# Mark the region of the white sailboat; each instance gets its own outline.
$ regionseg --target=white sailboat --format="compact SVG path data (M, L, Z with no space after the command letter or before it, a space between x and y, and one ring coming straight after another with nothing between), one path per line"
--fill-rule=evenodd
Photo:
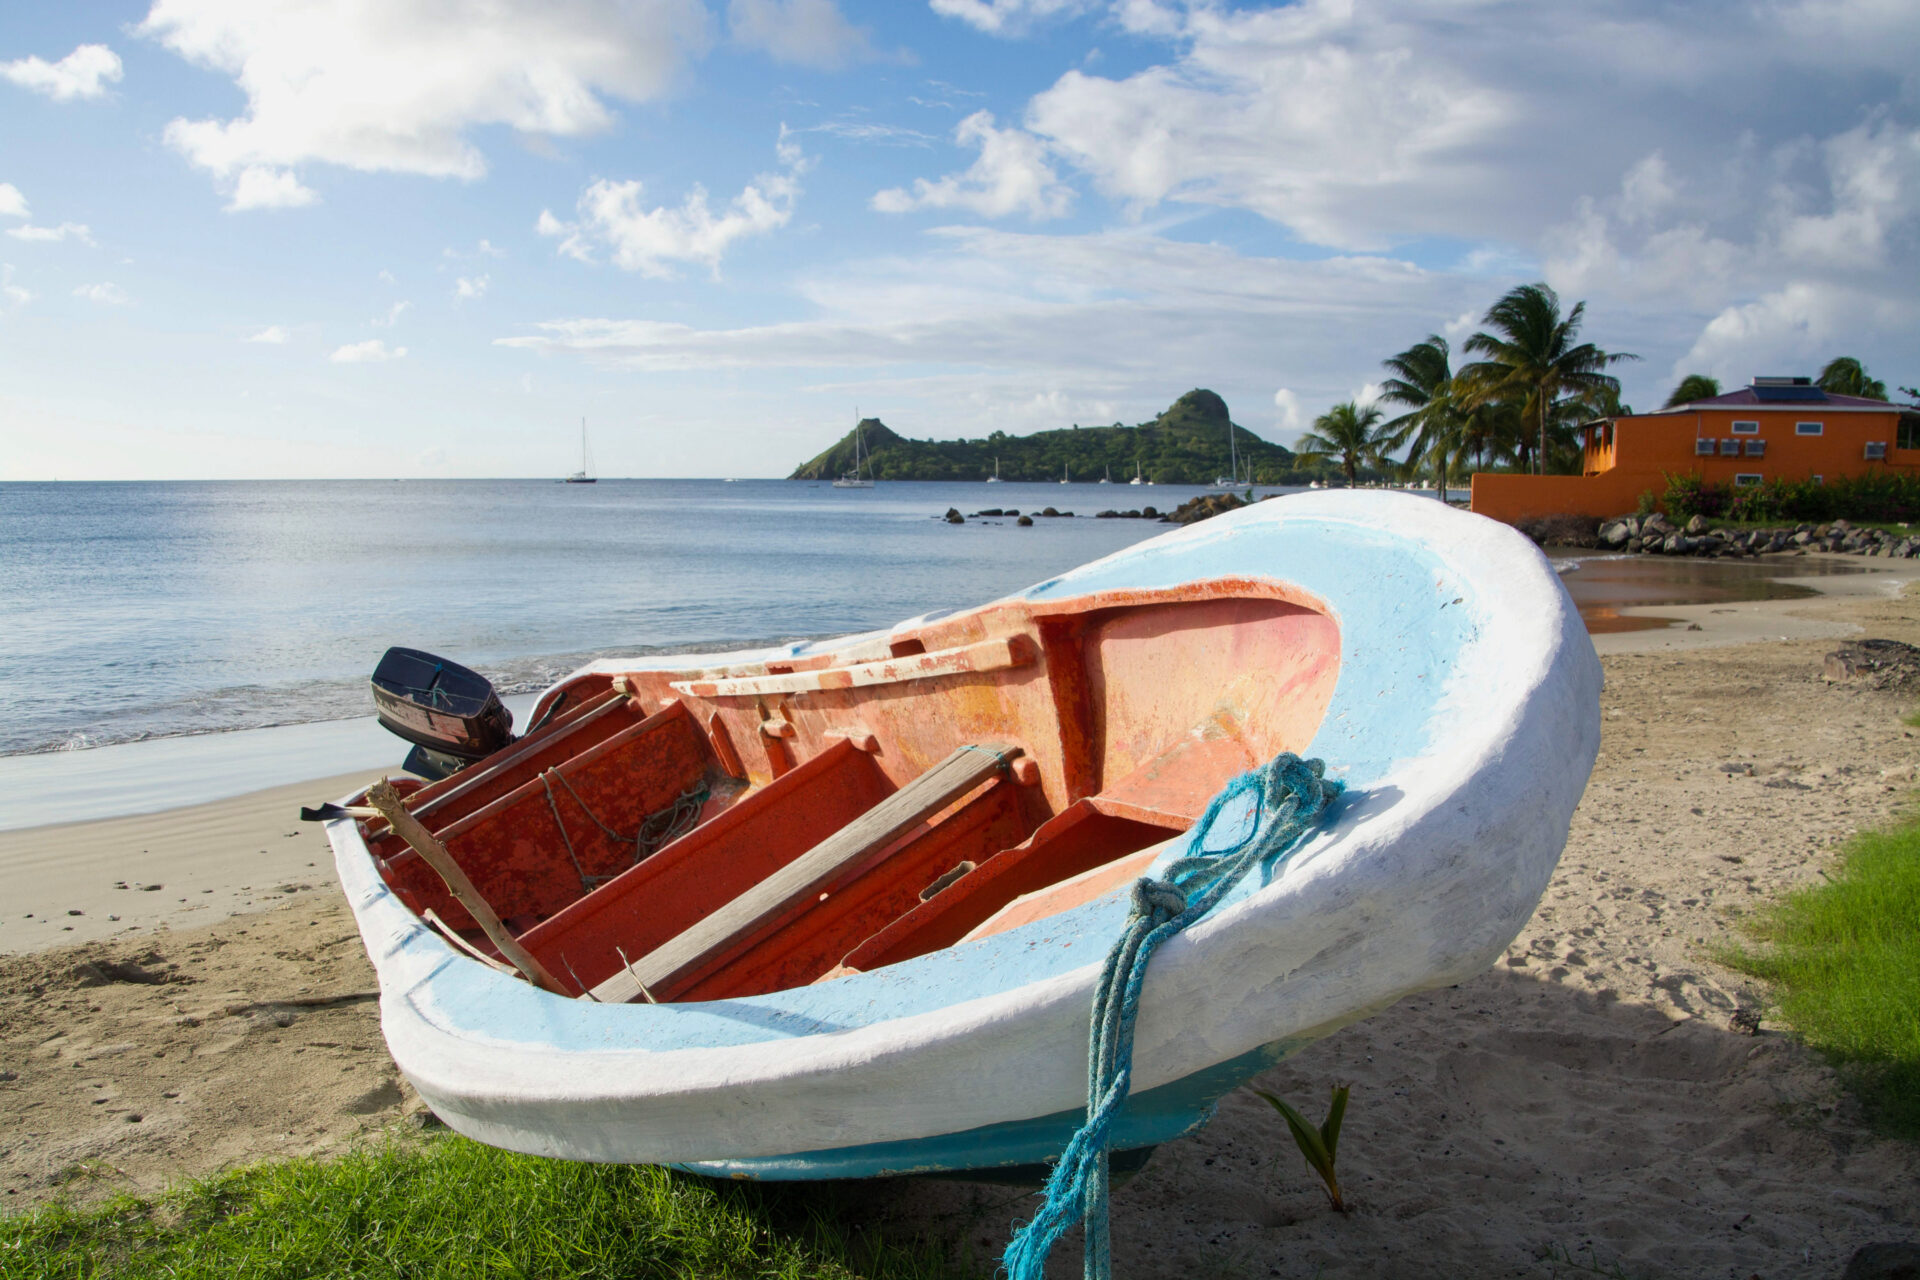
M1141 485L1144 483L1142 466L1139 460L1136 461L1136 476L1128 483L1131 485Z
M874 479L864 477L863 472L863 432L856 409L855 455L854 469L832 482L832 486L838 488L874 488Z
M564 482L570 484L595 484L597 479L592 473L592 463L584 417L581 422L581 450L582 456L581 469L565 478Z
M1104 484L1111 484L1110 469L1110 465L1105 468L1103 476L1097 483Z
M1237 447L1233 431L1233 425L1229 418L1228 429L1230 452L1230 475L1217 477L1214 483L1215 488L1236 488L1240 485L1237 457Z
M986 483L1001 483L1002 479L999 473L999 460L996 455L994 474L986 478Z
M1063 478L1059 483L1064 485L1070 483L1070 469L1069 465L1063 463Z

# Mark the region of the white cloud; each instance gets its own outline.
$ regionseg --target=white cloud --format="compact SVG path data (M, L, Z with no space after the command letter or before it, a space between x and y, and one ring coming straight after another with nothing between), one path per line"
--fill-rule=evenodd
M490 284L490 277L484 273L474 277L461 277L457 279L454 294L455 300L476 300L484 296Z
M90 246L95 246L90 230L86 225L72 222L64 222L55 227L27 225L10 228L5 232L9 236L23 241L59 243L71 239Z
M372 318L368 323L373 327L382 328L392 328L406 311L410 309L411 305L410 301L402 300L392 303L385 316Z
M938 180L916 179L911 192L900 188L883 189L872 198L871 206L879 212L898 213L919 209L964 209L991 218L1024 211L1034 221L1067 215L1071 207L1074 192L1061 182L1048 160L1046 144L1018 128L996 129L992 113L983 110L966 117L954 131L958 145L979 147L981 155L964 173L947 175Z
M344 345L334 350L329 357L330 361L337 363L376 363L400 359L407 355L408 349L404 347L389 349L383 339L375 339Z
M1289 436L1295 435L1304 429L1305 422L1299 398L1292 390L1283 387L1274 392L1273 401L1277 411L1276 426L1278 431Z
M73 290L73 296L85 299L97 304L117 306L128 305L131 300L120 287L110 282L81 285Z
M740 45L763 52L776 61L828 72L877 57L868 29L854 26L843 16L835 0L729 0L728 19L732 39Z
M596 248L605 248L616 265L654 278L671 278L674 263L701 263L717 274L722 256L739 239L766 234L788 224L801 190L798 179L811 164L783 128L777 151L785 171L758 175L719 215L712 210L705 187L695 184L678 207L645 207L641 182L598 180L588 187L578 201L579 222L564 222L543 209L535 226L540 235L561 238L558 252L591 263Z
M940 15L958 19L990 34L1011 36L1022 34L1040 21L1077 15L1094 7L1093 0L931 0L931 9Z
M271 325L242 340L249 343L280 345L288 342L290 335L284 327L279 325Z
M1167 200L1250 210L1314 245L1371 251L1438 236L1531 249L1538 234L1594 190L1594 173L1612 183L1638 161L1629 201L1641 217L1658 214L1678 175L1701 174L1756 140L1762 147L1850 128L1866 113L1912 102L1910 60L1893 52L1920 42L1920 9L1892 4L1839 6L1827 0L1779 0L1763 6L1662 6L1631 0L1605 6L1526 5L1494 0L1440 7L1417 0L1301 0L1275 8L1127 3L1113 10L1124 26L1171 43L1166 62L1117 79L1070 71L1031 101L1021 123L1110 196L1144 210Z
M292 171L260 165L249 165L238 173L226 211L233 212L253 210L303 207L319 201L318 193L303 184Z
M1268 403L1277 380L1286 383L1307 419L1376 371L1380 354L1398 349L1450 316L1491 299L1484 282L1379 258L1300 260L1246 256L1223 246L1185 243L1132 231L1054 237L971 226L934 231L925 253L838 262L799 281L808 320L737 328L703 328L644 319L578 318L541 323L532 333L498 339L499 345L645 372L796 369L856 371L890 397L916 398L937 413L986 393L974 421L993 421L989 411L1030 404L1036 388L1065 396L1082 422L1147 418L1188 387L1211 386L1239 406ZM1023 409L1031 425L1064 425Z
M1908 283L1920 274L1920 130L1881 115L1818 141L1798 137L1764 148L1752 144L1705 171L1680 175L1651 154L1627 169L1617 193L1578 201L1571 219L1545 233L1547 279L1560 290L1692 323L1691 344L1668 368L1672 376L1701 371L1733 383L1769 370L1810 370L1839 350L1868 346L1881 334L1911 332L1920 315Z
M486 160L467 135L476 128L500 124L532 136L571 137L606 129L614 119L607 98L646 102L666 94L688 57L703 52L709 41L707 14L698 0L579 0L557 5L535 0L502 0L453 13L436 0L156 0L138 31L195 64L230 76L248 100L244 113L230 119L174 119L164 131L167 142L226 188L258 169L255 188L299 200L295 166L320 162L354 169L474 179L486 172Z
M937 140L933 135L908 127L877 122L837 120L793 130L794 133L822 133L858 142L897 146L929 147Z
M59 101L100 98L108 92L106 85L122 80L123 68L120 57L105 45L83 44L58 62L50 63L34 55L0 64L0 77L29 90Z
M31 302L35 295L28 289L14 283L15 271L13 264L0 264L0 296L10 308L17 308Z
M489 239L481 238L477 244L477 253L482 256L498 258L505 256L505 252L490 243Z
M0 183L0 216L19 218L24 219L30 216L28 204L23 194L18 188L9 183Z

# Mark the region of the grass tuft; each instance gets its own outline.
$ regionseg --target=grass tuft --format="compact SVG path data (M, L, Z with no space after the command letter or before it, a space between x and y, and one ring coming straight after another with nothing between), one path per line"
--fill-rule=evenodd
M1848 845L1830 882L1796 892L1749 920L1745 930L1762 946L1726 948L1717 959L1770 983L1781 1014L1810 1043L1836 1059L1875 1127L1897 1136L1920 1139L1920 820L1910 819L1887 831L1859 835Z
M584 1164L511 1154L450 1135L428 1138L399 1137L335 1158L264 1163L184 1185L159 1198L126 1197L83 1211L59 1203L0 1221L0 1277L165 1277L169 1280L338 1276L369 1280L475 1277L588 1277L786 1280L940 1280L955 1273L932 1246L905 1247L863 1231L832 1188L715 1183L656 1167Z

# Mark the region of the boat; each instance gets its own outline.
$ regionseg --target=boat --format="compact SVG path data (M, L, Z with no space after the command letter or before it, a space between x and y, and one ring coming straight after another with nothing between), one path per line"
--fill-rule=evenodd
M999 460L996 455L994 473L990 476L986 478L986 483L998 483L1003 482L999 473Z
M1127 483L1133 485L1140 485L1144 483L1142 465L1137 459L1136 468L1136 477Z
M713 1177L790 1180L986 1169L1016 1178L1057 1157L1083 1116L1091 993L1137 882L1188 854L1195 823L1235 776L1287 751L1318 757L1345 788L1285 860L1259 868L1153 957L1140 990L1130 1098L1109 1131L1117 1166L1205 1124L1222 1095L1310 1042L1412 993L1465 981L1493 965L1535 910L1598 752L1601 671L1579 616L1545 557L1513 528L1416 497L1339 491L1260 503L1154 538L986 605L923 615L871 633L704 656L643 652L584 665L539 696L527 734L442 781L384 783L321 810L340 880L378 977L382 1028L394 1061L438 1117L469 1138L518 1151L579 1160L668 1164Z
M586 426L584 416L581 421L581 469L565 478L564 484L589 484L596 483L596 477L592 475L592 462L588 443Z
M1105 470L1102 478L1096 483L1103 484L1111 484L1110 469L1109 465Z
M1216 477L1213 487L1227 489L1240 487L1239 470L1233 425L1230 419L1227 424L1230 450L1230 466L1228 475ZM1249 476L1248 484L1252 483Z
M1063 463L1063 478L1059 483L1063 485L1070 483L1070 465Z
M860 419L856 410L855 450L854 469L831 482L834 488L856 489L874 488L874 480L865 476L863 469L863 432Z

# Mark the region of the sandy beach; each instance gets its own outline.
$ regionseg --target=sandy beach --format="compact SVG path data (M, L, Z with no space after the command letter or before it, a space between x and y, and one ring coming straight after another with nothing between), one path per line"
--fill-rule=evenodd
M1556 1275L1589 1266L1628 1276L1835 1277L1860 1244L1920 1238L1920 1146L1872 1137L1818 1057L1760 1014L1762 994L1708 957L1746 911L1819 876L1850 833L1886 821L1911 797L1920 747L1905 698L1822 679L1821 659L1839 637L1868 635L1920 643L1920 595L1902 594L1920 565L1866 560L1867 573L1813 578L1816 599L1647 608L1679 626L1602 635L1604 748L1547 897L1499 966L1469 983L1415 997L1312 1046L1259 1081L1317 1116L1332 1081L1354 1084L1339 1164L1356 1212L1333 1216L1270 1108L1241 1091L1199 1136L1163 1147L1114 1200L1115 1271L1130 1276ZM346 792L368 775L353 774L140 817L0 833L0 870L10 887L0 940L0 1178L9 1212L62 1195L158 1190L170 1179L277 1154L334 1150L418 1110L380 1042L372 978L317 829L293 822L296 806ZM873 1183L875 1213L906 1231L931 1231L986 1264L1034 1203L1024 1192L975 1183ZM1069 1246L1056 1257L1060 1275L1078 1264Z

